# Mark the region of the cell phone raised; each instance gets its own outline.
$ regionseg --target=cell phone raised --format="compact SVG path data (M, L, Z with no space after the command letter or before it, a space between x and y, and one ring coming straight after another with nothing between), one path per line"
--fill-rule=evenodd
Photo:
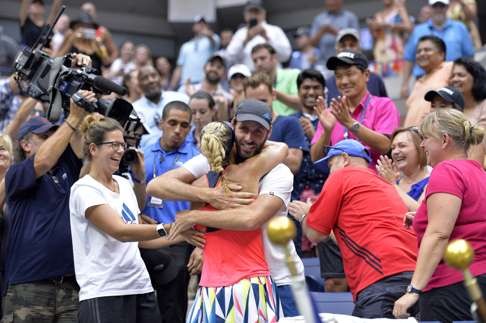
M82 36L84 39L93 40L96 38L96 30L91 28L83 28L82 31Z
M258 22L257 18L251 18L248 23L249 28L255 27L258 23Z

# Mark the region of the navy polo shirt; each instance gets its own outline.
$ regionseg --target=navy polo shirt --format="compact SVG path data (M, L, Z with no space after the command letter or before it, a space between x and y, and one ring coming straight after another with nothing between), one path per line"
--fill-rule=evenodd
M322 188L326 176L320 172L316 170L310 156L310 151L303 151L303 157L300 169L298 173L294 175L294 183L293 190L291 196L292 200L300 200L304 201L307 199L301 196L301 195L305 190L310 189L314 192L315 196L319 194ZM318 116L314 116L310 121L316 130L319 122ZM304 115L301 111L290 116L297 118L295 119L299 120ZM306 141L310 148L310 140L305 136Z
M176 150L172 151L165 151L160 144L160 140L158 140L152 145L146 147L144 151L144 157L146 173L146 181L148 182L156 177L180 166L193 157L199 154L199 150L192 140L186 138L185 142ZM147 195L143 213L159 223L173 223L177 212L190 209L190 201L162 200Z
M297 118L290 116L278 116L272 123L272 127L271 134L269 140L278 142L282 142L287 144L289 148L293 148L305 150L309 150L309 145L306 140L304 132Z
M74 275L73 253L71 236L69 204L70 188L78 178L83 163L77 158L72 149L68 146L54 167L49 172L36 179L33 158L27 159L10 167L5 176L7 212L7 221L9 229L7 241L7 250L5 263L6 281L7 286L13 284L33 282L65 275Z

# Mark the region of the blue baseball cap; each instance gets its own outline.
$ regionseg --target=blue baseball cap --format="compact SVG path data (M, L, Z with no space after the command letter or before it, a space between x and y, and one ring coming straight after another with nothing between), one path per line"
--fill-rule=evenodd
M21 125L16 137L17 140L20 140L30 133L38 134L44 134L53 129L59 127L49 121L45 118L36 116L26 121Z
M332 158L340 155L344 153L350 156L355 157L359 157L365 159L369 163L371 162L371 158L369 153L367 149L359 142L355 140L351 139L346 139L337 143L336 145L328 147L327 155L314 163L314 167L319 171L323 173L328 173L329 171L328 161Z

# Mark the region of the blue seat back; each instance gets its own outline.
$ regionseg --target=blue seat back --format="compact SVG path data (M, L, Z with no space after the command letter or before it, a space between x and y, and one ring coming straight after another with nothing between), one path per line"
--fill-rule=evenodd
M337 293L323 293L311 292L311 296L312 296L319 312L322 313L328 313L339 314L352 315L353 310L354 306L351 293L347 292Z

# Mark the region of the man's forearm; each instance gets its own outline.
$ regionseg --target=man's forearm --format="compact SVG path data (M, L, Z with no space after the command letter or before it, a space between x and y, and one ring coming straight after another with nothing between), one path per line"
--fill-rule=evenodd
M283 202L279 197L271 195L260 195L257 200L251 204L246 206L236 208L213 211L205 211L195 210L180 216L189 216L189 222L193 224L200 224L208 227L212 227L229 230L242 231L248 231L260 228L272 217L285 206Z
M54 134L49 137L40 147L34 158L34 167L37 178L38 177L44 174L52 168L57 162L60 157L67 147L74 132L66 123L66 120Z
M402 88L405 84L409 85L408 84L410 80L410 77L412 73L413 65L413 63L409 61L405 61L403 68L402 77Z
M180 81L181 73L181 67L179 66L177 66L174 71L172 77L170 84L171 88L175 90L177 90Z
M319 29L315 35L310 38L310 43L311 41L312 46L318 46L319 43L321 39L324 34L324 31L321 29Z
M287 156L285 160L284 159L284 164L289 167L293 174L297 174L300 170L300 168L302 161L303 155L302 150L294 148L290 148Z
M188 184L178 179L171 178L171 177L162 175L153 180L148 183L147 188L147 192L149 195L163 199L181 200L185 200L193 202L207 202L207 197L208 189L203 187L199 187Z
M367 145L374 150L382 154L386 154L390 148L391 143L389 138L383 134L377 132L362 125L357 132L354 133L357 138L362 142Z
M325 129L321 136L316 143L311 146L311 160L314 162L324 157L325 153L325 149L330 143L330 130L328 133Z
M189 212L186 216L191 216L192 223L227 230L244 231L248 231L256 229L260 227L262 223L255 221L256 218L255 213L251 209L244 207L245 208L230 209L214 211L208 211L194 210Z
M144 208L146 195L146 184L143 182L139 182L141 183L134 182L134 186L133 189L137 199L138 205L141 211Z

